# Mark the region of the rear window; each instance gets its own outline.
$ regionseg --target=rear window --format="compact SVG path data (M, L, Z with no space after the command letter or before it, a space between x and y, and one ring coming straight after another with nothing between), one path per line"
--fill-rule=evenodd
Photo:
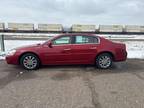
M98 38L97 37L89 36L75 36L75 44L80 44L93 43L98 43Z

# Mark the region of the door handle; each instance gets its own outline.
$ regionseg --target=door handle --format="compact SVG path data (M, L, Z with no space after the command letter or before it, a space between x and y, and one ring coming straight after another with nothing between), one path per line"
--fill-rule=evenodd
M72 49L68 48L66 49L63 50L65 51L70 51Z
M89 49L97 49L97 47L92 47Z

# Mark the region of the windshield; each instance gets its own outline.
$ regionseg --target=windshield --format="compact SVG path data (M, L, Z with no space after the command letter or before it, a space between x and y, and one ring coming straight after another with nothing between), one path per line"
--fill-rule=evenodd
M55 36L49 36L47 40L46 38L45 41L40 44L45 44L46 43L54 37Z

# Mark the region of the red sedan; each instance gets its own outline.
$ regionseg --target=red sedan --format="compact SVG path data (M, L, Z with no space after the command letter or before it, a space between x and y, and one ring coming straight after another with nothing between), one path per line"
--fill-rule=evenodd
M99 68L104 69L109 68L112 64L112 62L125 61L127 57L126 46L125 44L119 43L115 43L111 41L101 37L90 34L64 34L62 35L56 36L42 44L38 44L19 48L11 50L7 55L6 58L7 63L10 64L20 65L24 67L26 69L31 70L39 68L40 65L61 65L80 64L94 64Z

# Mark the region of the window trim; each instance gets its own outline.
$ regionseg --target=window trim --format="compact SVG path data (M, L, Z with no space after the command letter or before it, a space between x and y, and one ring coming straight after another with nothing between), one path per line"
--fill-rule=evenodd
M50 41L52 42L57 39L61 37L70 37L70 42L71 40L70 44L58 44L60 45L53 44L53 46L63 46L68 45L66 46L73 45L89 45L87 44L94 45L99 45L101 42L100 37L96 36L92 36L90 37L94 37L98 39L98 43L89 43L77 44L75 43L75 39L74 38L79 35L62 35ZM88 35L81 35L84 36L90 36Z

